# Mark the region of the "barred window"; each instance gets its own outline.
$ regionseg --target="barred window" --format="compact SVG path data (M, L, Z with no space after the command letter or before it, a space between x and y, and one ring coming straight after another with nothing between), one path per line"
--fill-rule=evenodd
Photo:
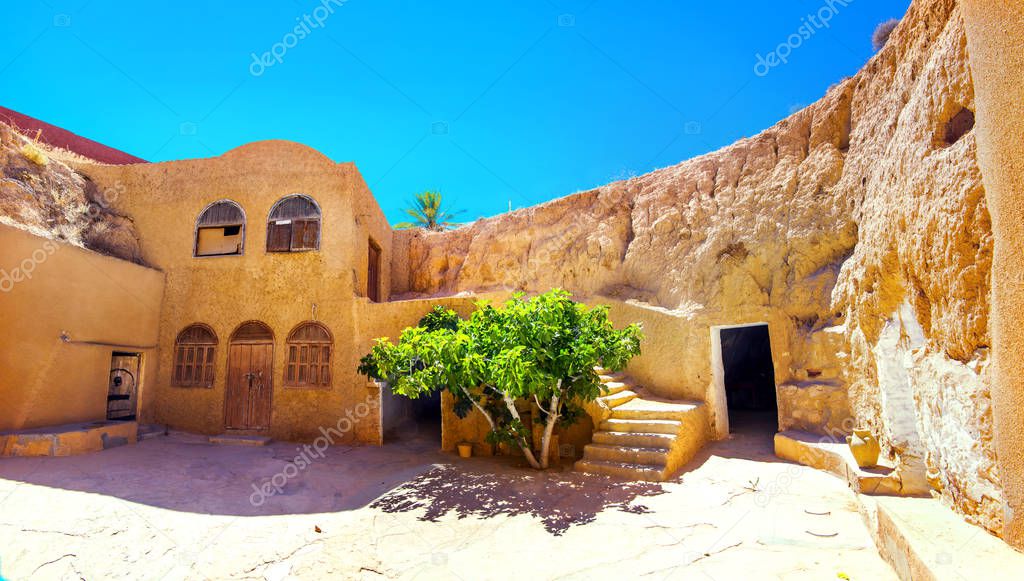
M217 342L216 335L210 327L202 324L193 324L180 332L176 338L173 370L172 385L183 387L212 387L214 380L215 353Z
M287 337L287 364L285 374L285 385L293 387L312 387L323 388L331 386L331 371L332 337L327 328L317 322L308 322L298 325Z

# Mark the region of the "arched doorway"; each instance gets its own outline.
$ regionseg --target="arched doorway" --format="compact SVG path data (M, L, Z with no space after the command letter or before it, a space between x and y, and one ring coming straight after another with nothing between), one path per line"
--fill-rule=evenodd
M270 426L272 403L272 390L273 332L266 324L258 321L249 321L239 326L231 335L228 353L228 364L225 400L225 428L231 430L266 430Z

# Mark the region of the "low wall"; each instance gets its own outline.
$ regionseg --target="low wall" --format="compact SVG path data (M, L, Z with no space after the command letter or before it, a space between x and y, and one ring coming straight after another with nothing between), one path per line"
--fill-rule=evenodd
M137 408L143 421L151 414L151 394L146 389L154 380L158 323L165 276L160 272L38 236L16 228L0 225L0 359L0 431L15 430L105 419L112 351L142 352L142 375Z
M0 457L21 457L66 456L78 455L136 443L138 438L138 423L133 421L97 421L21 431L10 433L0 433Z

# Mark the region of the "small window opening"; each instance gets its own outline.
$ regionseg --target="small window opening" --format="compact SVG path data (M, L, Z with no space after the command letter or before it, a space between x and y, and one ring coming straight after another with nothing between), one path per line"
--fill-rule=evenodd
M245 217L241 207L229 200L223 200L210 205L202 212L197 220L194 247L194 257L240 255L244 253L244 229Z
M367 284L367 297L374 302L379 302L381 298L381 279L380 275L381 265L381 249L371 238L368 245L368 261Z
M961 110L946 123L944 136L945 144L949 146L953 145L973 129L975 122L975 117L974 112L966 108L961 108Z

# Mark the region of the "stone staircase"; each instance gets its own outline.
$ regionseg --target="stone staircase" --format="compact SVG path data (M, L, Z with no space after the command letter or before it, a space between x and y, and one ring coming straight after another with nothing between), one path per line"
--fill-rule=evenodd
M631 380L621 373L609 373L597 367L605 392L588 410L597 428L593 435L593 442L584 448L584 457L575 464L575 470L610 475L634 480L665 481L694 456L707 440L707 421L705 404L697 402L669 402L642 396Z

